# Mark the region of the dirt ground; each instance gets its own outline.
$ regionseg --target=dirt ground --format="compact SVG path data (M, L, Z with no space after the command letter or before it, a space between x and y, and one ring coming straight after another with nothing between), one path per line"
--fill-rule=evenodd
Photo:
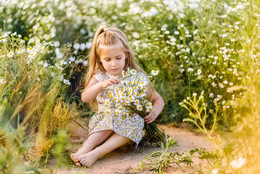
M146 156L151 154L153 151L162 149L159 147L153 146L149 145L151 146L146 146L136 151L131 150L127 147L123 147L116 150L107 155L100 159L92 166L87 168L83 167L80 168L76 166L70 169L59 169L58 174L74 174L78 173L101 174L130 174L132 169L137 167ZM214 150L212 143L209 141L205 135L195 133L189 130L184 126L177 128L170 125L157 125L164 130L166 134L171 136L178 144L178 146L172 147L169 150L169 152L178 152L180 153L187 152L191 149L200 148L198 147L204 148L209 151ZM192 160L193 162L191 166L181 165L181 167L175 164L165 170L165 173L174 174L188 173L192 173L198 171L202 165L202 167L206 165L206 161L202 160L195 156ZM88 132L75 123L71 124L72 134L71 140L74 145L74 149L71 151L76 151L82 144L87 137ZM154 173L151 171L141 171L137 173L142 173L147 174ZM87 125L87 123L84 123L80 125Z

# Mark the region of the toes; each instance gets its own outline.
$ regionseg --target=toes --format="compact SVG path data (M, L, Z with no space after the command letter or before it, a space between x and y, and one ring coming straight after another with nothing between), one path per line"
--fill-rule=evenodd
M81 167L81 163L77 162L76 165L76 166Z
M82 166L81 165L79 162L79 161L77 157L75 157L75 154L71 154L70 157L74 163L78 166Z

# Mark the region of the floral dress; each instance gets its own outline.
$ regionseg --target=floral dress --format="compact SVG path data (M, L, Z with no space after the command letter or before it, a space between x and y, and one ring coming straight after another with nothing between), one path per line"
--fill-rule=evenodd
M103 89L97 96L96 98L98 103L98 110L91 118L89 122L89 134L100 131L105 130L112 130L116 133L120 135L128 138L134 142L135 142L137 146L143 136L144 120L142 117L135 113L135 114L129 116L112 114L108 115L109 114L104 113L105 109L105 102L104 102L109 96L108 92L110 87L106 87L108 88ZM99 70L94 76L99 82L110 78L112 76L107 72L101 73ZM141 75L143 75L142 72Z

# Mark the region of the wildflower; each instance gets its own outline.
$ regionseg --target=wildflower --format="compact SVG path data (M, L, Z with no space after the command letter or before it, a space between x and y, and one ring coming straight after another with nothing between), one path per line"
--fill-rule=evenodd
M222 98L222 95L217 95L217 98L220 99Z
M151 111L152 110L152 106L148 106L150 107L146 107L146 111L147 113Z
M140 16L145 17L150 17L154 16L158 14L158 10L155 8L153 7L149 10L145 10L145 12Z
M28 58L32 58L37 54L33 51L30 51L29 56L28 54Z
M176 35L179 35L181 33L178 31L174 31L175 36Z
M10 51L7 56L10 58L13 57L14 53L13 51Z
M83 50L87 49L86 48L86 47L85 43L81 43L80 45L80 49Z
M105 102L105 106L108 106L110 103L109 99L106 99Z
M55 47L59 47L60 46L60 42L59 41L55 41L54 44Z
M211 92L209 95L210 98L213 98L214 96L213 92L212 94Z
M246 159L242 157L239 157L239 158L232 161L231 162L230 164L232 168L236 169L240 168L246 163Z
M131 72L130 73L133 75L134 75L138 72L134 69L133 69L129 71Z
M0 80L1 85L2 84L5 84L6 82L7 81L2 78Z
M194 70L192 68L188 68L187 72L188 71L189 72L193 72Z
M212 108L211 110L210 108L209 113L211 113L212 115L213 111Z
M202 72L201 69L198 69L197 73L199 76Z
M79 43L75 43L73 46L74 49L78 50L80 48L80 44Z
M19 49L18 52L18 54L24 53L26 51L23 49Z
M63 81L66 85L70 85L72 83L68 80L64 79Z
M194 98L196 95L197 97L197 93L193 93Z
M75 57L70 56L69 59L69 61L74 62L75 61Z
M218 83L218 84L220 88L224 88L224 85L222 83Z
M115 112L116 115L118 115L122 112L118 109L116 109Z
M62 60L60 61L60 65L66 65L68 63L66 61Z
M92 42L86 42L86 48L88 49L92 46Z
M107 109L106 108L105 113L109 115L111 112L111 110L110 109Z
M215 87L218 85L214 82L212 82L212 86Z
M157 70L152 70L151 73L154 77L155 76L159 74L159 70L155 71Z
M137 110L142 111L142 106L140 104L136 106Z
M139 105L140 103L140 101L139 100L135 100L134 103L135 105Z
M139 38L140 36L137 32L133 32L132 35L134 38Z

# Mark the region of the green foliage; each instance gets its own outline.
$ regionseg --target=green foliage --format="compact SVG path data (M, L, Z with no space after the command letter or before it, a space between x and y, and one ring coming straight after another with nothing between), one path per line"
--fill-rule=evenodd
M65 152L67 152L68 145L69 146L71 145L68 134L67 134L66 130L60 130L57 134L53 139L55 144L52 150L51 151L54 157L56 163L57 169L60 167L65 165L65 166L69 163L70 159L69 158L69 154Z
M58 0L54 1L48 0L6 0L0 2L0 123L1 129L11 125L20 131L13 134L15 142L6 136L0 140L9 146L1 145L1 169L6 172L11 172L18 162L17 155L26 154L28 147L32 147L31 142L41 145L36 151L40 158L48 154L54 143L53 136L55 137L59 129L63 129L74 117L55 117L57 110L60 116L68 114L68 107L76 113L78 108L82 110L83 116L89 116L93 113L80 100L80 91L83 87L83 78L86 72L87 56L94 33L99 25L115 26L123 30L127 35L139 64L148 73L154 69L160 70L158 78L151 81L154 87L161 95L165 102L165 107L158 120L163 123L175 121L180 122L184 120L193 123L213 140L218 150L215 165L208 168L208 172L217 171L223 172L230 171L236 173L243 172L254 173L258 172L259 150L258 136L259 132L259 79L259 20L259 1L218 0L214 1L204 0L198 3L189 1L142 1L134 0L112 1ZM231 135L227 137L225 147L220 146L222 140L212 138L212 132L217 128L232 131ZM242 164L245 158L247 162L237 169L232 168L229 164ZM203 98L196 99L196 94L204 91ZM227 160L223 165L219 162L223 160ZM169 164L166 159L162 164ZM72 102L78 103L76 107ZM59 102L63 107L58 107ZM49 128L47 123L52 123ZM181 101L183 108L179 105Z
M240 37L244 22L248 26L247 31L254 27L253 23L244 18L244 13L248 13L249 5L254 6L254 3L221 0L217 1L204 1L200 3L184 1L135 1L131 0L104 2L106 1L67 1L59 0L54 2L37 0L37 1L2 2L0 28L6 31L14 31L20 34L25 39L27 44L32 45L46 40L56 44L56 53L51 56L69 55L63 58L68 65L64 72L72 70L70 94L80 95L81 84L86 69L83 65L88 64L85 60L95 31L99 25L104 24L118 27L126 33L140 65L148 73L154 69L160 69L159 78L152 81L155 88L162 96L165 102L165 108L158 120L162 123L176 121L180 122L189 115L177 104L193 93L205 90L205 101L209 109L213 109L215 100L219 100L220 124L227 128L236 123L232 115L234 108L228 105L228 101L239 96L240 90L232 94L227 91L228 87L241 84L241 80L247 73L241 56L243 52L242 45L248 39ZM91 115L85 105L80 105L87 115ZM80 97L74 97L70 98L80 104ZM209 114L209 124L215 119ZM46 58L46 62L51 63L53 58ZM63 50L64 46L69 49L66 54ZM78 65L70 65L74 62ZM256 15L249 13L252 17Z
M148 170L160 174L164 173L165 170L173 165L176 165L182 169L181 164L185 164L187 166L192 165L193 161L192 160L196 153L199 154L200 158L212 159L214 157L208 156L205 155L210 153L200 148L194 149L192 149L187 152L180 153L178 152L170 152L169 154L169 148L173 147L177 145L177 142L172 139L173 138L168 137L165 147L162 143L161 146L161 150L155 151L148 155L146 157L141 163L141 164L137 166L138 167L133 170L139 172L143 171L143 172Z

